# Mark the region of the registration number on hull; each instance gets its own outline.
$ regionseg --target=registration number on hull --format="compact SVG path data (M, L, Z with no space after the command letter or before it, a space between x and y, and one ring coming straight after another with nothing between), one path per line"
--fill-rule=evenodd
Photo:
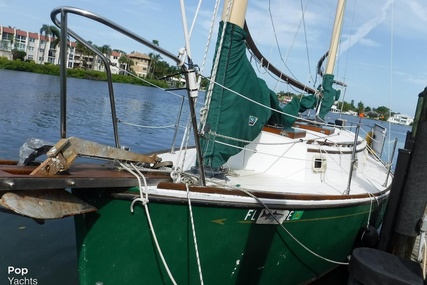
M276 224L279 222L281 225L285 221L298 220L302 217L303 211L289 210L284 210L270 209L270 211L266 209L257 210L249 209L244 219L246 221L255 221L256 224Z

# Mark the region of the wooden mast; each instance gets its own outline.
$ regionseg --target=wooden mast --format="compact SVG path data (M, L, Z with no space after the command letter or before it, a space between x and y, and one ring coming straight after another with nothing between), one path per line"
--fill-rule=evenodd
M222 16L222 20L225 22L229 22L237 25L243 29L244 27L248 0L228 0L230 1L225 1L224 4ZM228 9L230 5L231 4L230 10Z
M342 24L345 6L345 0L338 0L338 2L335 17L334 25L331 38L329 52L328 61L326 67L325 74L333 74L338 47Z

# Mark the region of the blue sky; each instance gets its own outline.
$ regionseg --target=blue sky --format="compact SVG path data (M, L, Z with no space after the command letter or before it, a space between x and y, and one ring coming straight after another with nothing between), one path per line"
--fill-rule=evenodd
M349 84L345 92L345 101L363 102L367 106L373 107L384 106L391 108L395 112L414 115L418 95L427 85L427 6L420 0L382 0L366 1L348 0L342 33L340 52L335 70L336 78ZM315 69L318 59L328 50L336 2L335 0L310 1L284 0L258 0L250 1L247 14L247 21L252 35L262 53L273 63L287 74L291 73L300 81L311 85L320 83L315 74ZM51 10L59 6L73 6L86 9L110 19L149 40L158 40L161 47L177 54L179 49L184 46L179 1L125 0L120 1L46 0L33 1L23 0L0 0L0 25L13 27L37 33L43 24L51 24L50 15ZM69 21L69 27L97 45L109 44L113 48L117 48L127 52L136 51L147 53L152 51L108 29L84 19L71 15ZM191 39L191 49L195 64L202 65L207 36L212 16L214 1L203 1ZM282 83L276 83L268 74L259 75L266 80L272 90L279 91L294 91ZM186 0L186 10L189 26L194 16L198 2ZM212 47L203 74L208 75L211 63ZM213 39L216 39L217 26L215 26ZM302 17L301 6L305 9L303 22Z

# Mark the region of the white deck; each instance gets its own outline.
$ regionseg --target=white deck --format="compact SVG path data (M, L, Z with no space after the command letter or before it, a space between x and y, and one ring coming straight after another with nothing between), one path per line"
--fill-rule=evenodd
M250 190L264 191L282 193L330 195L342 195L348 187L349 176L351 161L351 154L354 138L352 133L345 130L336 129L334 134L328 136L314 131L307 131L306 137L302 139L291 139L287 137L263 131L254 141L238 154L231 158L225 166L230 170L226 181L214 181L232 187L239 187ZM350 194L378 193L390 186L392 180L390 176L386 186L384 185L387 179L387 171L383 165L369 154L366 148L366 141L359 137L359 143L357 147L357 166L353 172L350 187ZM191 166L195 165L195 149L189 149L187 153L184 170L188 170ZM171 160L177 166L176 158L178 154L161 154L162 160ZM313 165L316 159L321 160L322 166L316 169ZM316 143L316 141L323 142L334 143L328 146ZM208 178L208 184L212 184Z

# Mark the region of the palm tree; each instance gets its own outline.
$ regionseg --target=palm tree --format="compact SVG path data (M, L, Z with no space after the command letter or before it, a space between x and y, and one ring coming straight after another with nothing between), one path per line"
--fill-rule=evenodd
M81 54L82 58L81 59L81 65L86 71L88 68L88 63L86 58L85 60L85 55L88 59L89 56L93 56L94 53L82 43L78 41L76 43L76 51ZM92 44L91 40L87 43ZM95 64L92 64L92 68L93 70L93 65Z
M100 50L108 59L111 56L112 50L110 46L111 45L104 44L100 49Z
M40 35L42 36L44 35L46 40L44 45L44 49L47 47L46 46L46 42L50 41L49 40L49 36L53 35L52 36L52 37L54 40L52 43L52 47L54 47L54 48L59 44L60 40L60 33L57 27L51 25L43 24L41 28L40 29ZM44 62L45 60L44 61L45 50L44 50L42 55L41 61ZM39 51L40 49L41 40L39 43Z
M125 69L128 73L129 71L131 66L135 64L134 63L130 58L125 55L123 55L119 58L118 62L119 61L120 66L125 65Z
M150 65L149 69L150 77L152 78L154 77L156 73L156 69L159 62L162 57L158 54L151 52L150 54L149 52L150 61ZM152 43L157 46L159 46L159 41L157 40L153 40Z
M105 57L109 60L112 53L112 49L111 49L110 45L104 44L103 46L99 47L96 48L101 52L101 53L105 55ZM100 67L97 68L100 70Z

